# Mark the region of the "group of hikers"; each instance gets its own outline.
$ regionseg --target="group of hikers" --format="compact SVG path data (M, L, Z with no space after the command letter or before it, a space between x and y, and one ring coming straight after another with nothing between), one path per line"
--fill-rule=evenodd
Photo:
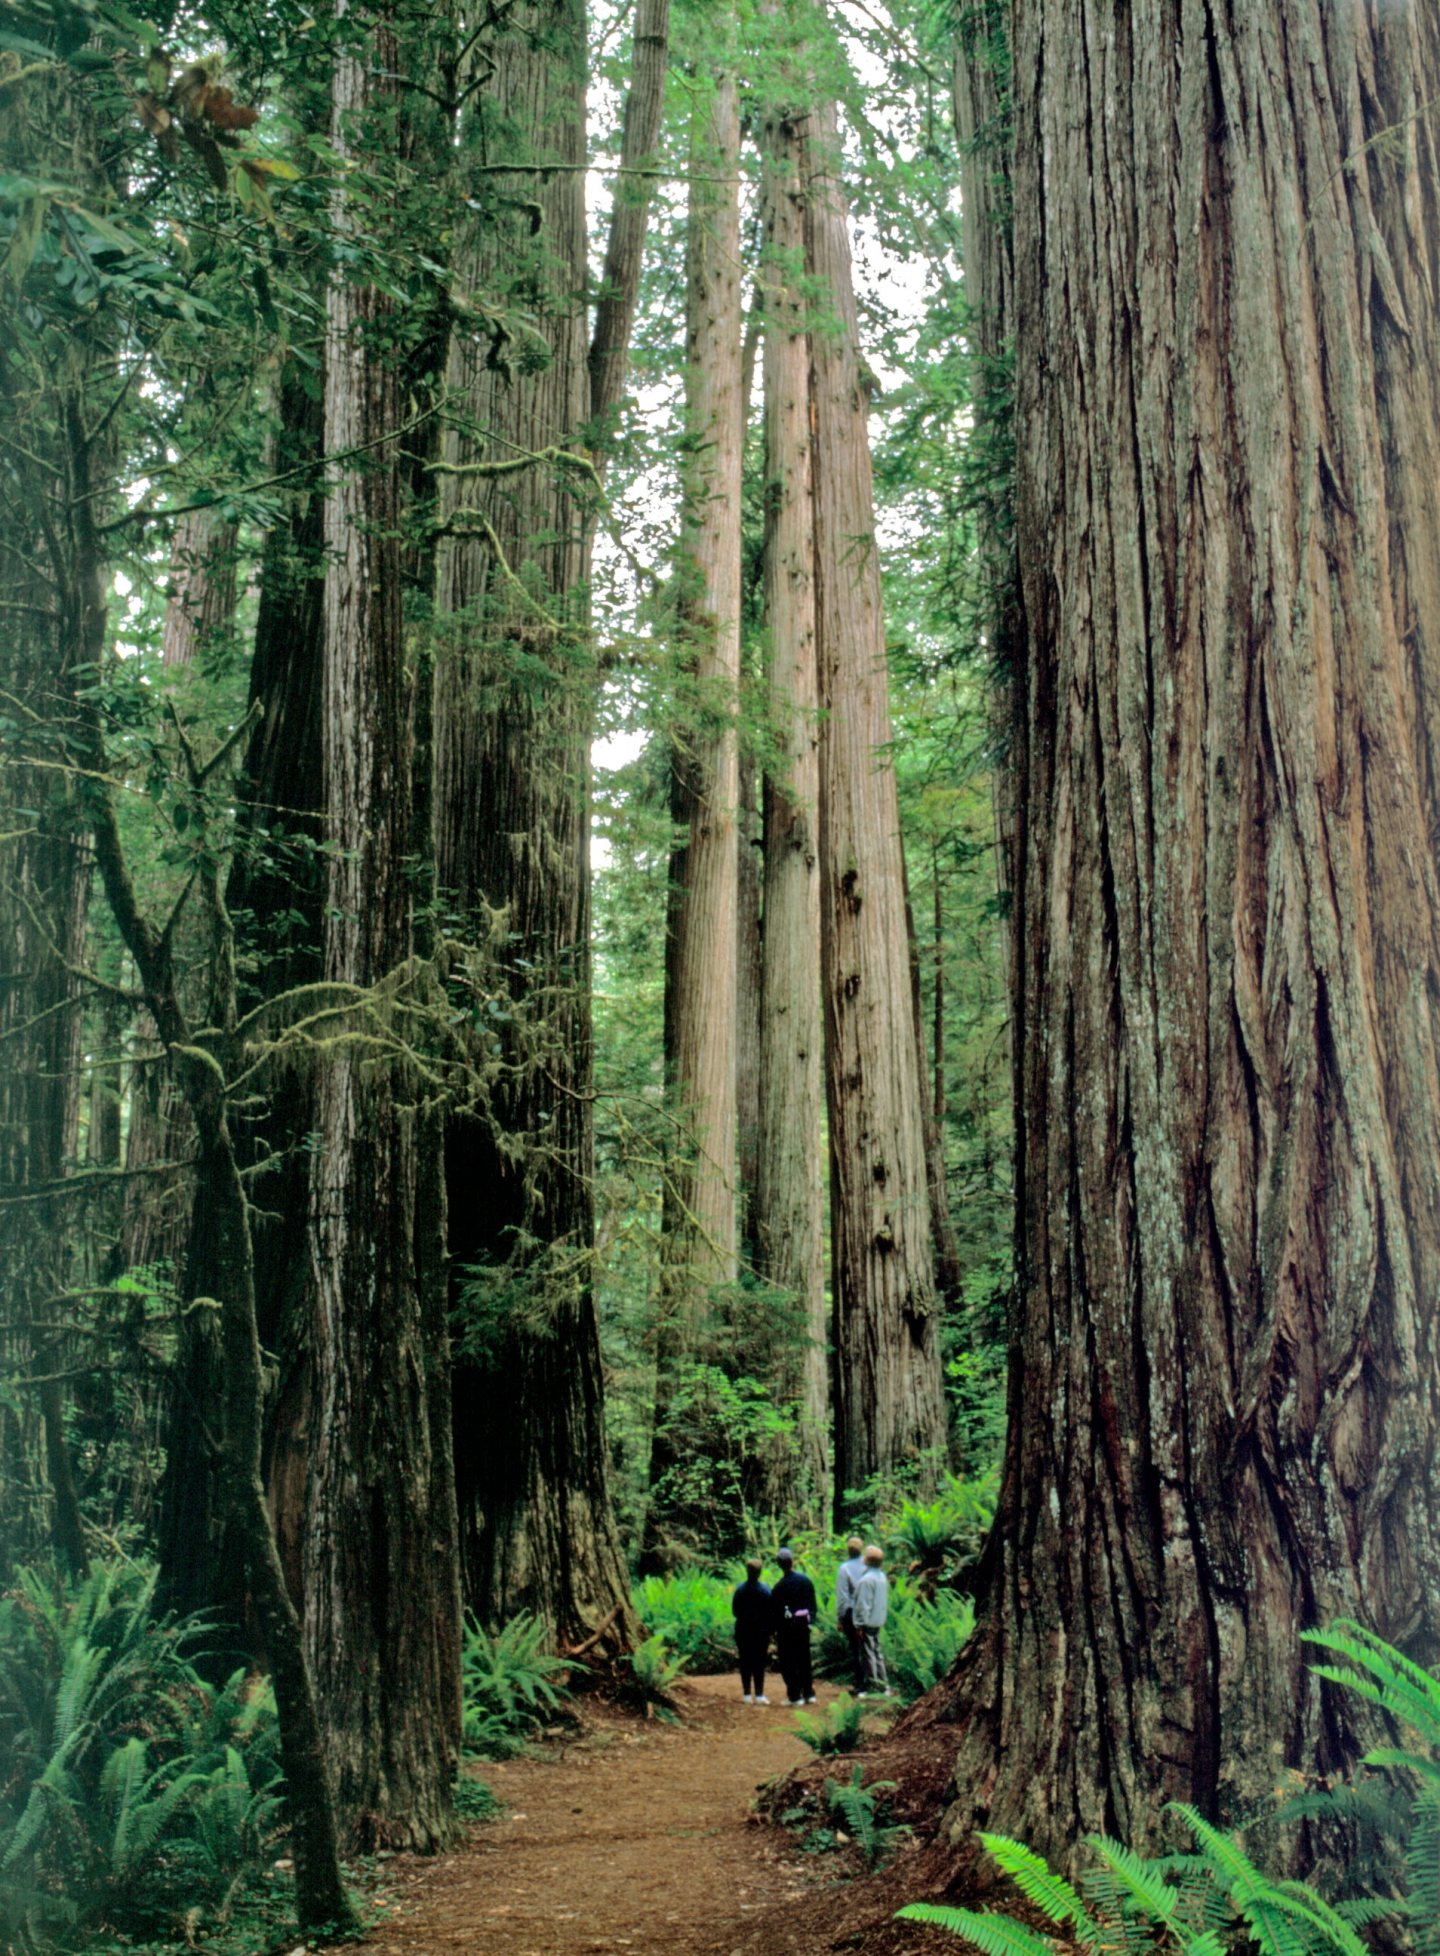
M733 1590L732 1605L744 1703L766 1706L765 1677L772 1636L777 1666L785 1683L787 1707L815 1703L810 1638L819 1610L814 1582L797 1567L793 1551L786 1546L776 1553L780 1574L773 1588L762 1581L763 1563L758 1557L746 1560L746 1579ZM888 1613L888 1587L882 1548L852 1535L836 1578L835 1607L839 1628L849 1644L853 1686L857 1696L889 1696L888 1676L879 1637Z

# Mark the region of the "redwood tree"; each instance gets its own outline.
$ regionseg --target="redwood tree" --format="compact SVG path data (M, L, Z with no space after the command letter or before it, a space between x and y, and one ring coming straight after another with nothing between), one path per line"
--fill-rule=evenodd
M411 686L401 614L397 371L387 340L394 301L340 265L326 299L325 451L361 457L333 483L323 514L327 552L323 620L323 795L329 862L324 939L325 979L369 994L367 1022L338 1029L322 1049L315 1108L317 1158L308 1193L313 1404L302 1572L306 1639L343 1826L352 1841L433 1848L447 1836L459 1733L458 1596L442 1263L432 1239L439 1176L425 1153L439 1142L411 1056L412 1005L424 997L415 957L414 862L427 854L428 837L416 833ZM393 27L382 15L369 42L338 51L332 87L332 142L350 156L393 112L399 52ZM333 215L340 238L356 236L361 214L342 183Z
M1017 527L1026 657L1015 738L1014 1009L1020 1115L1018 1293L1001 1517L990 1546L987 1608L944 1711L965 1721L949 1827L958 1840L980 1820L1064 1857L1079 1834L1100 1829L1144 1845L1171 1796L1228 1819L1263 1805L1286 1770L1334 1770L1356 1738L1306 1670L1299 1631L1343 1611L1432 1664L1440 1654L1440 1533L1436 1513L1440 924L1437 660L1440 578L1436 147L1440 28L1431 11L1286 0L1217 18L1204 6L1017 0L1013 10Z
M919 1052L910 995L902 849L895 778L887 750L891 733L868 429L869 387L862 365L835 108L829 103L815 112L807 176L806 261L818 298L811 336L816 611L821 721L820 778L821 907L826 1084L830 1127L837 1509L875 1473L894 1471L943 1447L944 1429Z
M819 715L817 687L809 365L804 298L803 118L777 111L763 123L766 320L763 357L765 518L764 593L768 704L773 751L764 793L764 923L761 998L760 1127L755 1207L758 1268L768 1281L791 1296L804 1348L787 1362L801 1421L798 1486L785 1491L823 1504L828 1478L828 1377L821 1166L822 1059L820 1009Z
M489 1621L530 1607L572 1644L603 1634L622 1647L631 1632L628 1587L607 1489L601 1354L591 1282L593 1234L589 907L589 751L594 679L586 594L594 483L583 455L587 429L608 430L620 398L645 219L636 177L621 182L593 344L586 343L585 12L580 0L519 6L482 36L476 53L487 74L461 125L460 175L473 160L477 203L489 197L498 165L521 187L461 231L456 257L457 322L449 378L455 410L442 457L440 512L445 533L437 557L436 815L439 882L444 896L484 947L465 982L492 1039L493 1083L487 1105L451 1116L446 1145L451 1250L466 1330L456 1371L455 1434L462 1551L468 1601ZM655 141L663 87L667 6L646 0L636 19L635 88L627 112L623 160L637 171Z

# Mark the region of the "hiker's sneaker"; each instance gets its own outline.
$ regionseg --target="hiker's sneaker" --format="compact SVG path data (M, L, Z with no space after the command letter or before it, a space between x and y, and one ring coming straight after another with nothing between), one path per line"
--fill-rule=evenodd
M810 1705L817 1703L817 1700L816 1696L812 1695L803 1700L805 1704Z
M771 1702L765 1694L758 1694L753 1701L757 1706L769 1706Z
M799 1699L788 1698L784 1701L787 1708L803 1708L805 1700Z
M751 1693L745 1692L743 1695L743 1702L748 1705L754 1703L754 1699Z

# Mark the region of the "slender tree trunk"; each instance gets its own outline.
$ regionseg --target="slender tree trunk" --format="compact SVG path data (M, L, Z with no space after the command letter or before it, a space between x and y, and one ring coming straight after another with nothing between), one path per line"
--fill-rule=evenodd
M667 1489L684 1448L670 1418L681 1366L699 1356L717 1288L738 1278L736 1110L738 713L741 621L740 495L744 429L740 244L738 83L732 72L697 80L691 127L687 231L686 422L678 580L683 709L672 747L672 815L682 840L672 856L666 971L666 1061L675 1139L667 1164L656 1358L657 1371L645 1561L656 1563L669 1533L689 1530L694 1516L672 1511Z
M623 1649L634 1628L607 1484L601 1354L592 1287L593 1233L589 912L589 750L594 679L586 591L592 491L579 457L587 418L607 422L618 406L644 205L618 189L617 225L640 228L607 259L601 339L586 354L585 21L581 0L546 0L518 8L480 44L492 72L473 102L461 142L477 162L558 162L560 170L526 177L528 208L489 211L458 244L455 279L461 295L515 291L549 356L541 363L518 344L501 353L481 331L456 332L449 381L460 411L446 437L440 508L445 530L437 567L436 813L440 886L482 941L470 982L478 996L496 995L488 1108L450 1120L447 1141L451 1260L458 1274L484 1273L462 1306L467 1330L456 1375L456 1464L467 1602L490 1623L529 1607L567 1644L604 1632L608 1649ZM665 10L647 6L637 24L637 73L662 63ZM642 102L627 127L627 150L655 138L651 108ZM484 472L531 456L529 468Z
M303 1559L305 1630L343 1831L355 1843L433 1849L448 1837L458 1741L459 1683L454 1664L459 1596L453 1518L442 1514L451 1439L433 1388L449 1367L425 1285L431 1261L417 1251L418 1191L437 1186L421 1152L431 1133L405 1053L413 951L414 864L429 848L413 817L412 688L402 625L397 452L391 437L400 420L396 365L384 342L394 303L374 287L350 282L341 269L327 295L325 451L365 456L334 483L325 507L324 686L324 795L329 861L324 948L326 978L393 1001L395 1035L379 1067L367 1063L364 1037L338 1038L321 1065L316 1098L317 1159L311 1176L309 1241L315 1403ZM368 45L339 51L332 86L332 143L350 155L394 106L399 53L392 25L382 16ZM334 217L342 235L356 223L342 188Z
M819 714L816 642L809 360L801 282L804 262L803 131L799 121L775 114L762 127L765 314L763 363L765 520L764 599L769 718L776 757L764 785L764 907L757 1212L758 1267L768 1282L794 1299L794 1326L804 1344L789 1359L789 1389L802 1421L796 1486L785 1491L789 1501L822 1511L827 1507L829 1374L823 1257L822 1132L822 1036L820 1018Z
M1065 1858L1079 1833L1103 1829L1143 1847L1177 1795L1226 1820L1255 1812L1283 1775L1340 1769L1357 1730L1307 1673L1298 1631L1339 1612L1359 1618L1430 1666L1440 1655L1440 1534L1432 1495L1437 1435L1440 892L1435 865L1440 589L1436 134L1427 107L1440 93L1440 28L1430 12L1289 1L1218 18L1208 6L1113 8L1023 0L1014 8L1018 525L1027 647L1016 854L1015 1014L1021 1091L1019 1316L1011 1380L1012 1425L983 1623L942 1709L965 1723L949 1829L962 1839L977 1819Z
M739 1190L739 1262L752 1267L757 1259L757 1192L759 1171L761 1062L761 1002L763 970L761 864L763 825L754 760L742 741L737 770L738 798L736 829L737 886L736 1099L737 1171Z
M945 1442L921 1082L907 959L903 857L895 780L887 751L891 735L867 419L870 394L862 371L835 110L827 104L815 116L807 186L807 266L827 311L814 325L810 338L816 526L816 619L821 711L820 778L821 911L827 1101L830 1125L837 1509L872 1476L933 1459Z
M936 1284L942 1301L949 1306L959 1301L964 1276L958 1242L949 1210L947 1176L940 1113L943 1108L943 1083L937 1082L935 1091L942 1094L939 1103L932 1096L930 1081L930 1054L927 1049L921 949L910 891L907 862L905 881L905 913L912 1013L917 1049L917 1076L920 1087ZM934 1033L943 1056L943 980L937 955Z
M738 746L737 727L741 609L740 502L743 438L738 83L727 73L701 89L693 114L687 242L686 450L682 483L681 606L688 712L674 748L674 814L686 833L674 915L671 1018L674 1104L680 1138L667 1208L667 1311L680 1327L698 1321L709 1286L734 1281L737 1270L737 1202L735 1130Z
M234 621L237 593L237 525L212 509L200 509L183 516L177 524L171 548L171 581L163 626L162 663L171 668L185 667L219 650Z

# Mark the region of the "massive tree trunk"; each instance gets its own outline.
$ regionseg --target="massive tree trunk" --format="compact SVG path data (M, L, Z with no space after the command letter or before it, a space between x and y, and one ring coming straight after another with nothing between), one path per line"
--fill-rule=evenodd
M820 772L821 913L826 1084L830 1127L837 1514L870 1477L936 1458L945 1436L919 1057L910 997L902 848L895 777L887 750L892 739L868 434L869 387L862 368L835 110L828 104L814 118L807 182L806 258L822 310L810 337L816 528L816 619L821 715Z
M458 1735L458 1588L449 1432L434 1384L449 1363L427 1285L435 1280L416 1197L436 1180L421 1152L433 1132L406 1049L422 989L413 961L414 865L428 854L428 837L414 833L412 749L413 669L407 669L401 611L396 366L384 339L394 302L339 272L327 295L325 450L364 456L333 484L325 509L323 793L329 860L324 946L325 978L369 992L366 1018L324 1050L317 1088L309 1234L314 1409L302 1564L306 1637L343 1827L351 1841L431 1849L447 1838ZM333 75L332 141L352 154L394 105L398 53L393 29L382 18L370 46L342 49ZM342 234L357 221L341 191L335 217Z
M756 1198L758 1268L767 1281L793 1299L794 1328L805 1343L788 1354L788 1378L801 1423L797 1481L787 1496L823 1513L828 1504L828 1368L821 1165L822 1123L822 1039L820 1013L819 727L814 584L814 516L811 474L809 361L801 277L804 260L803 135L796 120L774 114L762 127L765 315L763 363L765 523L764 595L768 714L774 751L764 797L764 911L758 1168Z
M529 1607L567 1643L604 1631L619 1648L631 1630L626 1579L607 1489L602 1367L592 1285L593 1232L589 908L589 748L595 678L586 595L591 492L579 456L587 417L609 422L619 398L644 206L623 190L625 224L640 232L608 261L603 342L586 369L585 16L579 0L520 6L480 43L490 73L461 137L476 162L513 164L527 203L487 209L457 247L456 287L488 300L510 291L548 353L542 362L517 338L503 350L462 318L452 347L450 385L459 409L445 441L440 508L446 531L437 564L436 818L439 880L447 901L480 939L473 1005L490 995L490 1105L479 1114L452 1118L446 1142L451 1254L461 1286L466 1324L455 1386L456 1461L467 1602L489 1623ZM664 9L647 7L636 65L654 64L657 23L663 72ZM645 103L626 145L655 139ZM476 196L488 197L493 178L477 176Z
M1440 1655L1440 1535L1435 1508L1437 1374L1440 908L1434 853L1440 725L1440 442L1435 100L1440 91L1440 25L1430 11L1292 1L1246 10L1021 0L1014 12L1018 529L1028 656L1021 735L1015 1002L1021 1099L1019 1301L1001 1518L991 1545L988 1608L945 1711L966 1720L950 1825L958 1839L980 1819L1064 1857L1079 1833L1102 1828L1142 1846L1175 1795L1228 1819L1260 1808L1286 1771L1334 1771L1356 1737L1306 1672L1298 1631L1337 1612L1357 1616L1431 1665Z

